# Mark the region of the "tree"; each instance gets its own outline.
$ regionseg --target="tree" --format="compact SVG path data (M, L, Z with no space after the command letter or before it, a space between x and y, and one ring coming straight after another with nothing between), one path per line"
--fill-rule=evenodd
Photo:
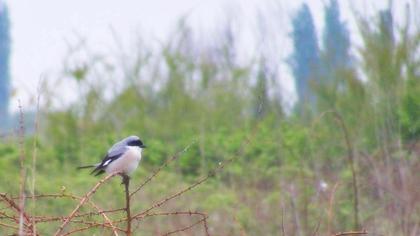
M267 73L267 66L264 58L263 57L260 61L256 79L256 84L253 90L254 94L254 100L253 109L254 117L258 119L264 117L268 112L268 108L269 110L270 103L268 95Z
M323 34L323 43L322 64L323 76L325 76L326 82L336 82L338 76L337 72L349 68L351 65L349 32L345 23L340 20L340 12L339 5L337 0L331 0L329 5L325 7L325 26Z
M293 42L294 51L290 58L289 64L290 63L295 80L297 93L300 107L308 102L312 108L316 102L314 93L310 90L310 83L317 83L317 77L320 59L315 26L314 25L312 16L309 8L307 4L303 4L295 16L293 17L292 22L293 30L291 34Z
M337 0L330 0L329 4L325 6L325 12L324 19L325 25L323 33L323 45L321 53L320 82L319 86L317 86L317 106L319 110L332 109L337 109L345 103L349 105L354 104L354 98L351 98L352 101L345 101L342 99L350 98L352 93L354 88L353 86L358 84L356 73L352 65L352 59L350 53L350 49L351 45L349 33L346 23L340 20L340 8ZM340 109L342 110L347 110L348 108ZM346 92L350 96L346 96Z
M392 45L394 45L395 41L394 34L394 26L393 15L391 9L391 4L388 8L379 12L379 18L380 22L379 23L379 28L380 34L383 39L383 40Z
M3 3L0 2L0 127L5 126L8 119L9 90L10 77L9 68L10 46L10 26L8 10L7 6Z

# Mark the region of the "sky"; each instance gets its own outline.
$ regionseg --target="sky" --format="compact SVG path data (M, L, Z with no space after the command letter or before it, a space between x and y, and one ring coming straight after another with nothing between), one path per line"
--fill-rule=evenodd
M243 34L240 46L246 57L252 42L248 39L257 27L256 16L261 13L267 17L273 17L275 24L268 25L270 32L274 32L281 46L279 53L280 61L278 69L281 75L282 93L284 97L293 97L294 91L293 81L288 67L284 62L286 58L291 52L290 31L290 19L303 1L277 0L179 0L175 1L159 0L148 1L142 0L76 0L68 1L46 0L0 0L8 4L10 13L12 42L11 68L13 97L10 106L11 111L16 111L18 99L29 107L37 93L37 89L40 79L44 77L52 78L60 76L60 70L69 44L75 39L82 37L87 40L92 50L106 52L116 45L111 30L115 32L124 44L131 44L138 35L146 35L148 40L157 41L162 41L170 35L180 18L186 16L193 29L202 32L210 31L222 24L227 15L232 13L245 29ZM377 0L373 1L361 0L339 0L343 19L348 23L351 32L356 30L353 12L357 11L365 15L373 14L377 9L382 9L386 7L388 0ZM311 9L318 32L322 32L323 22L323 7L327 0L306 1ZM73 87L69 86L62 93L68 100L77 99L72 91ZM357 41L357 34L352 34L352 40Z

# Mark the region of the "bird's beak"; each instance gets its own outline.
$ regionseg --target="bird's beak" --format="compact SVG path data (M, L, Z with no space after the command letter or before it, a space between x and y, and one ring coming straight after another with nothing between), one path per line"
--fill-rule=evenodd
M139 146L142 148L146 148L148 146L144 145Z

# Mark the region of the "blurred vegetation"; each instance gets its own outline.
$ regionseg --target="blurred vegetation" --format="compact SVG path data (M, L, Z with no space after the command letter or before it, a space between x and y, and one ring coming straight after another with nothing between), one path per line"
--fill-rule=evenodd
M205 47L194 41L194 32L184 23L174 35L156 51L142 42L138 49L122 51L117 55L92 55L85 61L77 59L78 51L72 51L64 64L63 77L58 83L75 83L77 100L71 104L57 109L49 109L61 96L54 91L56 84L45 83L41 96L46 105L41 107L37 134L36 193L67 191L80 195L86 192L98 179L75 169L79 165L97 162L113 142L131 134L139 135L147 146L140 168L133 177L133 185L138 185L168 158L192 143L191 147L146 187L133 204L135 208L143 208L208 173L221 163L234 156L239 157L221 172L195 190L170 203L165 208L178 210L199 209L210 214L209 231L215 235L278 235L281 231L289 235L310 235L318 228L320 234L364 228L374 235L414 235L420 223L420 194L418 186L420 175L420 87L419 54L420 32L416 24L408 21L402 26L385 27L384 17L391 12L381 12L379 17L369 18L360 16L359 24L363 45L359 50L358 62L352 67L338 68L334 71L335 80L346 89L331 83L320 83L310 86L317 98L316 109L307 109L305 117L284 108L280 99L273 90L281 89L275 81L278 75L269 69L273 63L263 55L257 55L248 62L239 63L235 49L235 38L228 29L215 45ZM18 158L20 151L15 138L10 137L0 144L0 192L18 193L18 187L15 180L19 169ZM116 180L95 195L95 200L105 208L122 206L123 189ZM158 218L140 224L146 235L152 235L169 230L180 223L175 219ZM52 215L67 214L74 206L68 203L54 203L38 209ZM354 182L349 155L353 157L357 184L359 226L354 224ZM25 150L28 168L32 168L30 160L35 137L27 137ZM29 192L34 191L30 188L31 174L27 178ZM45 229L48 233L52 226L46 225ZM197 229L195 234L203 233Z

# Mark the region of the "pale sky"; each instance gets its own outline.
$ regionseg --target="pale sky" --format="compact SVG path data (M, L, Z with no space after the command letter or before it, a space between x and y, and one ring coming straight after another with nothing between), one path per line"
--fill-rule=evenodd
M233 11L247 32L255 32L256 24L256 17L258 10L274 21L269 27L275 27L274 33L282 46L279 52L279 70L283 76L280 78L285 98L293 93L293 84L288 67L282 61L290 54L291 50L289 34L291 30L290 25L290 18L303 1L277 0L178 0L174 1L162 0L145 1L141 0L73 0L69 1L45 0L6 0L9 9L12 26L12 53L11 64L12 84L15 94L12 100L10 110L16 110L17 99L21 99L28 107L31 96L36 94L38 82L41 76L45 75L50 78L58 75L67 49L66 42L79 35L88 40L90 46L94 50L105 52L116 45L110 29L114 29L124 43L133 43L138 35L146 35L148 40L163 41L174 29L178 20L183 16L188 15L188 20L195 29L204 32L215 28L227 18L226 14ZM370 15L378 9L383 9L387 4L387 0L366 1L362 0L340 0L342 16L348 23L352 31L356 29L354 22L352 10ZM327 0L308 0L318 32L322 32L323 23L323 5ZM246 54L248 47L245 32L241 50ZM70 89L66 89L63 94L71 99L76 99ZM404 1L398 1L398 8L403 8Z

